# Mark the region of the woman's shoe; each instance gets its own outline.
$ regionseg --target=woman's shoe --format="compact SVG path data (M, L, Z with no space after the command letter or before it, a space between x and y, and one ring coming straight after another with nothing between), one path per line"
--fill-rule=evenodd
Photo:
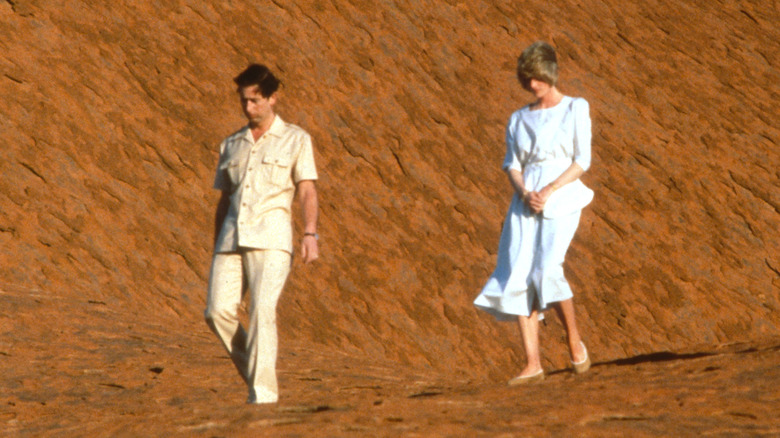
M536 373L531 375L523 376L518 376L511 379L508 383L509 386L527 385L528 384L535 383L543 381L545 376L544 374L544 370L540 370Z
M574 369L574 373L581 374L586 372L590 369L591 365L591 361L587 350L583 342L579 342L585 352L585 359L579 362L572 362Z

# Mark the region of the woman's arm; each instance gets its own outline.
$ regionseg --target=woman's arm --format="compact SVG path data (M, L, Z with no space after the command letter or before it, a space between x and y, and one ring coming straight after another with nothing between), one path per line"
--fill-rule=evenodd
M507 171L510 183L515 191L526 204L528 204L529 198L531 192L526 189L524 185L523 176L523 172L513 168L507 169Z
M528 192L524 187L523 174L518 170L511 168L506 170L509 178L510 183L518 195L523 199L527 196Z
M545 204L553 192L565 185L577 180L584 173L584 169L580 165L573 161L572 164L557 178L549 184L544 187L538 192L533 192L529 194L527 203L534 213L542 213Z
M542 191L549 188L553 191L557 190L563 186L572 182L580 178L585 171L577 162L573 162L561 175L552 182L543 188Z

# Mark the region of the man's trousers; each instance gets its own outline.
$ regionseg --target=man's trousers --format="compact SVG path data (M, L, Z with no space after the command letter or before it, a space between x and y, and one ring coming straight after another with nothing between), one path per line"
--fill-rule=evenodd
M243 249L237 253L217 253L213 256L205 315L206 321L222 342L239 372L249 387L249 403L275 403L278 399L278 388L275 368L277 356L276 306L290 270L291 258L289 253L279 250L263 250ZM244 329L239 322L239 308L245 291L250 294L248 329Z

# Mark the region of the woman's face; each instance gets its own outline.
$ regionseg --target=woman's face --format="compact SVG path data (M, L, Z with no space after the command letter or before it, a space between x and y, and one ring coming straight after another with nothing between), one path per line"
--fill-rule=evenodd
M537 99L541 99L550 92L553 88L553 86L543 81L533 78L528 81L526 89L530 92L534 94Z

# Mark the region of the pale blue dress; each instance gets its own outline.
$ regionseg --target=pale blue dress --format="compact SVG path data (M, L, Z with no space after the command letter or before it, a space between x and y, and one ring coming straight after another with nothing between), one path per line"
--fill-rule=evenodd
M533 214L515 192L504 222L498 251L496 268L474 303L479 308L489 312L500 320L516 319L517 315L529 316L534 309L541 311L548 309L550 304L572 298L572 292L563 272L564 257L577 228L582 208L592 200L594 193L578 180L556 190L546 203L543 214ZM591 125L588 102L584 99L565 96L561 102L552 108L531 111L528 105L513 113L506 128L506 153L503 165L503 170L515 169L523 173L525 187L532 191L538 191L559 177L574 161L587 171L591 160Z

